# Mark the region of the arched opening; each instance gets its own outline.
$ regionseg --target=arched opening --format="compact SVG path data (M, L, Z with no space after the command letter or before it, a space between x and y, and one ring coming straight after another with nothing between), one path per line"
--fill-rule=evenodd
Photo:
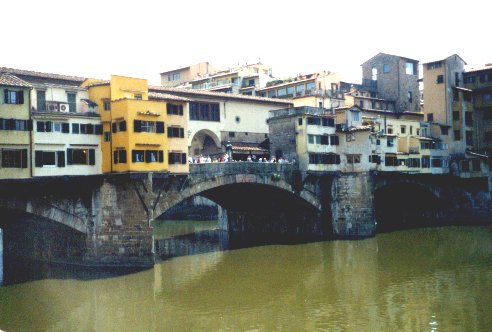
M162 259L191 254L272 244L294 244L327 239L330 222L321 218L321 212L308 202L289 191L269 185L250 183L238 183L220 186L200 192L199 195L206 198L218 206L218 217L214 220L181 220L168 220L171 210L175 216L184 215L190 210L189 203L198 196L195 196L170 208L154 221L154 232L156 256Z
M194 156L203 155L212 157L220 155L222 152L221 142L215 133L209 130L201 130L196 133L191 140L190 147L189 155Z
M435 194L425 187L416 184L406 183L399 183L386 186L375 191L375 210L377 225L377 232L387 232L396 230L439 225L439 216L443 209L443 204Z
M87 235L81 232L55 221L28 213L6 209L0 209L1 218L0 223L2 238L0 242L0 251L3 255L3 263L0 259L0 267L3 267L3 283L12 284L49 277L64 277L71 274L70 268L54 268L53 261L57 264L71 263L80 264L86 251Z

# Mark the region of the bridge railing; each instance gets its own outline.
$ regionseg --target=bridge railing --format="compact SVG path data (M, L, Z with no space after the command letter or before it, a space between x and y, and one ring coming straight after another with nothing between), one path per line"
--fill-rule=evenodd
M225 175L242 174L247 174L270 175L276 173L291 174L293 170L297 169L296 165L292 164L248 162L227 162L225 163L212 163L190 164L190 175L208 175L221 174Z

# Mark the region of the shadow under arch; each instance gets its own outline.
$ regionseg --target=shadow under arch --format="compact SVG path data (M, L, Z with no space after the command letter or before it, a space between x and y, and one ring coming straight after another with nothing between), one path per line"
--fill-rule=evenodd
M387 232L404 229L435 226L442 226L443 222L441 216L446 208L446 204L441 198L438 192L432 190L425 186L409 182L395 182L377 188L374 194L375 214L377 225L377 232Z

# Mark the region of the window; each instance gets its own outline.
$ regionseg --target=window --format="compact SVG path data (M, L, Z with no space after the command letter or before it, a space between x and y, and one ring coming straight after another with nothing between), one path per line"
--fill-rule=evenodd
M140 121L141 125L141 132L154 133L155 131L155 122L153 121Z
M319 103L319 107L318 105L319 108L323 108L323 103L321 100Z
M475 76L464 76L464 83L475 83Z
M310 125L321 125L321 120L320 118L308 117L307 120L307 124Z
M0 118L0 130L24 131L26 131L30 130L31 124L32 123L28 120L6 119L4 119Z
M67 93L67 101L69 105L69 112L76 112L76 93Z
M184 138L184 128L176 127L168 127L168 137L171 138Z
M406 62L406 74L411 75L415 75L415 68L414 63L410 62Z
M104 100L103 105L105 111L110 111L111 109L111 102L109 101L105 101Z
M79 134L80 132L80 127L79 123L72 123L72 134Z
M250 87L255 85L255 80L253 79L249 79L248 81L248 85L246 85Z
M480 160L478 159L472 159L471 161L472 171L481 171L481 167Z
M340 156L337 154L320 154L310 153L309 156L309 164L340 164Z
M304 87L305 88L303 84L299 84L301 85L296 85L295 90L296 90L296 94L301 95L302 95L304 91Z
M378 155L369 155L369 162L372 163L380 164L381 162L381 157Z
M309 82L311 83L307 83L306 88L306 92L310 92L314 90L315 87L315 83L313 82Z
M438 68L441 68L442 66L442 62L440 61L436 62L430 63L427 64L427 69L430 70Z
M277 92L277 96L282 97L280 96L285 96L286 94L286 89L284 88L280 88L282 89L278 89Z
M371 77L373 81L377 80L377 69L376 67L372 67L371 72Z
M469 160L462 160L460 163L462 173L463 172L469 172L470 170Z
M67 165L95 165L95 149L67 149Z
M144 162L148 163L157 162L161 163L164 162L163 150L132 150L132 162L136 163L140 162Z
M298 118L298 125L302 125L302 118Z
M466 131L465 134L466 145L472 146L473 144L473 131Z
M387 147L394 147L394 138L389 138L388 136L387 141Z
M420 158L408 158L405 163L407 167L412 168L420 168Z
M400 165L398 163L397 157L393 155L385 155L385 165L388 166L396 166Z
M437 82L439 84L443 83L444 81L444 75L437 75L436 83Z
M455 102L459 102L459 93L458 91L453 89L453 101Z
M388 73L390 72L390 68L389 64L383 64L383 73Z
M364 103L361 99L359 102L359 105L362 109L364 107Z
M465 112L465 125L468 126L473 126L473 113L471 112Z
M390 125L388 125L387 128L387 133L389 134L393 134L393 127Z
M235 137L235 132L229 132L228 136L232 138Z
M322 118L322 126L336 127L335 126L335 119L331 118Z
M433 157L431 160L431 167L436 167L440 168L443 167L443 159L440 157Z
M1 149L1 168L27 168L28 164L27 149Z
M41 121L37 121L36 124L36 128L37 132L52 132L52 122L50 121L44 121L46 122Z
M111 140L111 133L109 132L104 132L104 142L110 142Z
M482 95L482 101L485 103L492 101L492 94L490 93L486 93Z
M442 126L441 129L441 134L444 135L448 135L449 133L449 127L446 127Z
M352 114L352 120L355 121L360 121L360 112L358 111L353 111L351 112Z
M271 98L275 98L276 94L275 96L275 90L269 90L268 93L268 97Z
M37 110L41 112L42 111L46 111L46 98L45 96L46 92L44 91L37 90L36 92L37 98Z
M180 80L180 72L178 72L174 73L168 74L168 81L173 81Z
M134 97L136 100L142 100L142 94L135 94Z
M218 103L203 103L191 102L190 105L190 120L209 121L220 122L220 111L219 113L220 108Z
M422 164L422 168L430 168L430 157L428 156L422 156L421 160Z
M461 139L460 134L460 130L454 130L454 140L457 141Z
M118 149L113 152L113 160L115 164L122 163L126 163L127 161L127 157L126 150L122 149Z
M294 92L294 87L292 86L288 87L287 88L287 96L293 96Z
M236 116L235 118L235 122L238 123L240 123L240 119L241 120L239 116Z
M330 137L330 145L339 145L339 137L336 135L332 135L328 136Z
M433 122L433 113L429 113L428 115L427 113L427 121L429 122Z
M361 155L359 154L349 154L345 157L347 157L347 163L349 164L353 164L360 163L361 161Z
M35 151L35 167L53 166L64 167L65 165L65 152L63 151L41 151L37 150L39 151Z
M183 105L171 104L168 103L166 106L167 108L167 114L170 115L178 115L182 116L183 114Z
M453 121L459 121L460 117L460 112L458 111L453 111L452 114Z
M4 89L4 103L7 104L24 104L24 93L21 89L21 91L14 91L6 89Z
M412 97L412 93L413 92L409 91L407 93L407 99L409 103L412 103L413 98Z
M168 155L168 160L169 164L187 164L187 160L186 153L178 152L169 152Z
M400 129L400 133L403 134L407 133L406 132L406 126L402 125Z
M465 91L463 93L463 100L466 102L471 102L472 100L472 96L471 92Z

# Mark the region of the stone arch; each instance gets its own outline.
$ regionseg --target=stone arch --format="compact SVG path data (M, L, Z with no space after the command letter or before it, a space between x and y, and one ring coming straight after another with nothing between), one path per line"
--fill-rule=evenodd
M272 179L272 177L262 175L248 174L231 174L225 175L214 176L208 179L194 183L179 192L175 191L168 192L165 196L159 199L153 211L153 217L156 218L164 213L168 209L186 199L193 196L208 190L228 185L246 183L264 185L274 187L281 190L286 191L296 196L319 211L321 211L322 207L321 203L316 195L307 190L303 190L297 193L292 188L292 186L283 179Z
M216 155L222 151L220 138L218 137L216 133L208 129L201 129L194 134L190 139L189 145L190 149L189 153L191 156L200 154L211 155Z
M35 216L45 218L63 225L85 234L88 234L88 228L87 221L91 216L87 213L80 214L81 206L75 202L52 202L40 200L21 200L17 199L9 202L3 201L0 202L0 209L3 209L26 213Z

